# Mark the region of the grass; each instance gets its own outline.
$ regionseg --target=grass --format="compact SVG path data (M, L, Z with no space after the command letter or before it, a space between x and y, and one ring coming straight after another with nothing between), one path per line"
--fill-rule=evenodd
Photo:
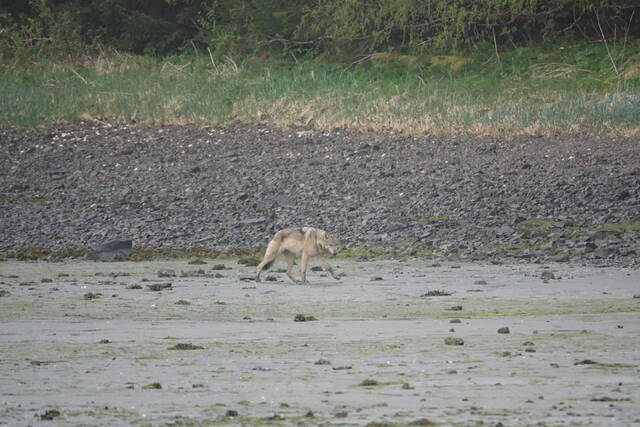
M453 66L433 57L418 58L410 62L391 59L382 63L367 59L355 64L333 63L326 59L314 59L292 62L281 58L250 65L239 58L216 63L207 55L158 59L105 53L98 57L80 59L74 64L64 63L0 66L0 125L30 126L92 119L126 123L224 125L234 122L271 124L280 127L303 126L320 130L347 129L357 131L391 130L411 134L438 133L470 133L504 135L589 131L631 136L640 134L640 76L624 78L614 73L605 48L601 45L567 43L516 49L501 53L499 61L491 52L478 52L468 55L469 62ZM614 49L613 56L619 59L620 68L635 61L632 56L634 41Z

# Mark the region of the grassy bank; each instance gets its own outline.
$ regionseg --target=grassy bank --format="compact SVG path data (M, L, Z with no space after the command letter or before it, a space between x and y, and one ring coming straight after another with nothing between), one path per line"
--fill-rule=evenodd
M215 61L207 54L160 59L111 53L98 56L54 63L6 64L0 70L0 125L27 126L92 119L119 122L220 125L232 122L263 123L284 127L302 126L325 130L341 128L359 131L391 130L412 134L434 133L529 134L588 131L631 136L640 134L640 58L637 53L639 41L616 45L577 42L522 48L497 54L488 48L467 56L407 56L392 54L379 54L348 64L322 59L298 61L293 58L268 60L231 58Z

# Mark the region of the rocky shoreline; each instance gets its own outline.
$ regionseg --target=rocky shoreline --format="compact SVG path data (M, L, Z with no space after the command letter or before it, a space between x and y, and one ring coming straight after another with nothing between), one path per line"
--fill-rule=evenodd
M391 253L473 260L544 262L553 261L640 266L640 144L639 140L588 135L530 136L510 139L470 136L428 136L416 138L390 132L357 134L339 131L280 130L266 127L239 125L224 128L124 125L85 122L32 129L0 128L0 255L10 256L20 249L42 247L53 250L89 248L111 239L132 239L135 247L168 248L206 247L218 250L264 246L277 229L293 226L314 226L341 233L347 248L379 248Z

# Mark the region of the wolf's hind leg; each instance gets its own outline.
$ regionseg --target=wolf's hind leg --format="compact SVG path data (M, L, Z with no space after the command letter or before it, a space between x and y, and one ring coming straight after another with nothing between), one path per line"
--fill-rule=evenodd
M284 254L285 257L287 262L287 275L295 284L301 283L293 277L292 272L295 259L295 255L293 253L286 251Z
M256 275L255 282L261 282L260 276L262 271L271 267L277 256L277 250L271 250L268 247L263 259L257 267L256 271Z

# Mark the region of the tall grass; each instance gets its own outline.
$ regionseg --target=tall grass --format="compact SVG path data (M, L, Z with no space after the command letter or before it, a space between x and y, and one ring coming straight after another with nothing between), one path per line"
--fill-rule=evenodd
M640 77L621 78L610 70L610 62L597 55L599 48L585 45L558 59L559 46L535 49L525 48L502 54L499 61L495 56L478 54L457 72L445 67L431 66L428 57L408 64L400 60L379 64L366 60L356 64L336 64L320 59L297 62L274 59L251 65L231 58L216 63L207 55L163 59L106 54L73 64L49 64L45 71L32 72L4 68L0 72L0 125L27 126L92 119L119 122L220 125L231 122L264 123L283 127L302 126L325 130L342 128L360 131L392 130L409 134L440 133L523 134L591 131L640 136ZM633 63L633 56L627 55L620 63Z

